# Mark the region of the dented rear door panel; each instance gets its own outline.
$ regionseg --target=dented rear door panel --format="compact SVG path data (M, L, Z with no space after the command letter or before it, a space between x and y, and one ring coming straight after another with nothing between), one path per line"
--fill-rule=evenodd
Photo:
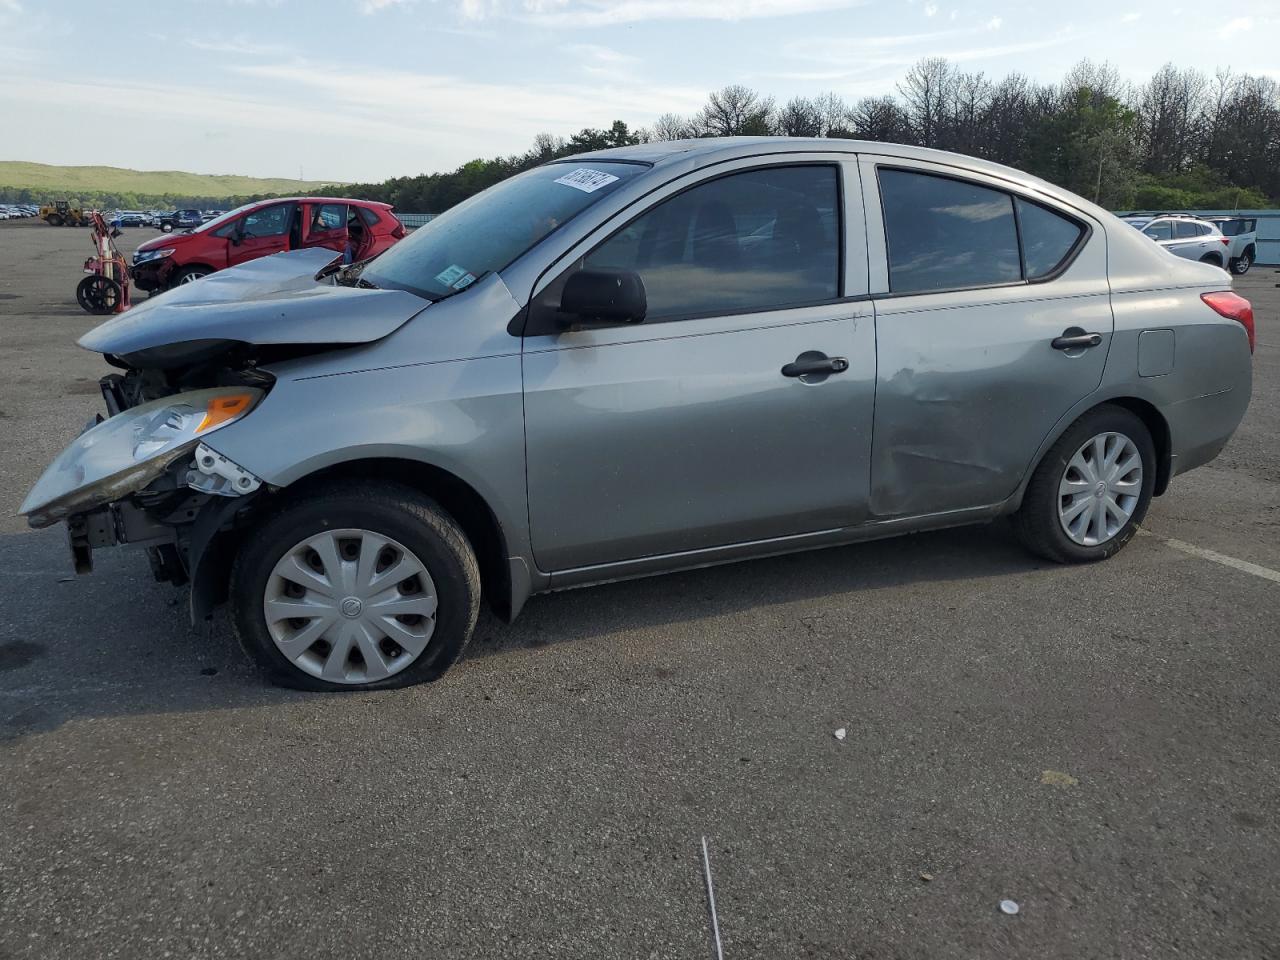
M869 234L871 280L876 317L877 375L869 508L874 519L925 515L997 504L1014 494L1042 441L1067 412L1100 384L1114 327L1106 276L1106 238L1101 226L1077 210L1066 211L1093 227L1087 241L1063 274L1046 282L897 296L891 295L874 159L867 157L862 173ZM997 179L913 161L922 172L952 174L1061 208L1060 204ZM1100 345L1066 352L1052 348L1050 342L1072 326L1102 335Z

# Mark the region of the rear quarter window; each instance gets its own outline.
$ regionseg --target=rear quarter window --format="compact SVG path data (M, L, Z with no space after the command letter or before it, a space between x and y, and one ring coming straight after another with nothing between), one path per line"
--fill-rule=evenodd
M1084 227L1077 222L1038 204L1018 197L1015 201L1017 210L1027 280L1042 278L1054 272L1064 263L1084 234Z

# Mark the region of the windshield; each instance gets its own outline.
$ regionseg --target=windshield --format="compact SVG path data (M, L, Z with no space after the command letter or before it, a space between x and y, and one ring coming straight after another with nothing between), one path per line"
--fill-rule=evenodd
M257 203L249 203L235 209L222 214L192 229L192 233L199 233L218 228L251 208L258 205ZM194 212L198 215L199 211L182 211L182 213Z
M603 161L544 165L503 181L441 214L372 261L361 277L379 287L402 289L434 301L465 289L486 272L499 271L572 218L647 169L642 165Z

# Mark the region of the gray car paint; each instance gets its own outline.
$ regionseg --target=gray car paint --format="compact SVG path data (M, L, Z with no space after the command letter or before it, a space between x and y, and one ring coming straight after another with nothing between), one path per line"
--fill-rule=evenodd
M987 519L1016 508L1035 462L1078 415L1108 398L1149 405L1169 422L1174 473L1206 460L1225 444L1248 404L1250 361L1244 330L1202 304L1199 293L1229 288L1229 279L1215 267L1177 260L1095 205L1018 171L937 151L852 141L736 138L624 148L583 156L651 163L653 167L546 239L500 273L402 324L375 322L383 339L272 366L278 383L253 414L211 436L209 445L278 488L329 465L372 457L408 458L452 472L482 496L501 526L510 565L513 612L535 591ZM574 332L520 342L519 311L578 252L680 186L727 169L815 157L840 163L845 171L847 304L806 314L794 325L769 314ZM1097 228L1070 270L1049 283L892 298L889 294L874 180L863 173L861 194L848 168L875 166L877 157L980 180L1074 212ZM851 370L819 384L779 383L768 370L815 346L849 355ZM1148 329L1174 330L1174 366L1166 375L1138 376L1138 336ZM1045 343L1071 324L1101 332L1105 342L1075 358L1059 354ZM867 430L873 396L886 409L871 455ZM1002 324L1014 325L1007 343L998 336ZM1051 388L1038 398L1035 386L1047 377Z
M314 275L336 258L332 250L307 249L260 258L210 275L194 283L183 284L145 301L87 332L78 342L85 349L122 356L157 347L212 340L231 340L256 344L360 343L383 338L428 306L422 299L404 291L357 288L315 282Z

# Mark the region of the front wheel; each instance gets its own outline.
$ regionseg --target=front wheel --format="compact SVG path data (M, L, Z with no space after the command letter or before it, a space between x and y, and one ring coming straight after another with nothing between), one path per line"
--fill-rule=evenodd
M292 688L323 691L392 688L437 679L458 659L469 640L478 614L480 586L476 557L460 528L437 504L411 488L392 484L345 484L317 489L277 513L242 542L232 573L231 595L233 622L242 645L271 681Z
M1252 256L1247 252L1234 259L1231 264L1232 272L1238 275L1243 275L1248 272L1253 262Z
M171 286L176 286L191 283L208 276L212 271L201 267L189 267L180 270L175 274L171 282Z
M106 315L114 313L121 301L123 292L120 284L114 279L100 275L86 276L77 285L76 294L77 300L84 310L95 315Z
M1150 433L1140 418L1123 407L1103 405L1083 415L1054 443L1035 470L1014 520L1019 536L1028 550L1059 563L1090 562L1104 559L1118 552L1135 534L1149 506L1154 486L1156 466L1155 449Z

